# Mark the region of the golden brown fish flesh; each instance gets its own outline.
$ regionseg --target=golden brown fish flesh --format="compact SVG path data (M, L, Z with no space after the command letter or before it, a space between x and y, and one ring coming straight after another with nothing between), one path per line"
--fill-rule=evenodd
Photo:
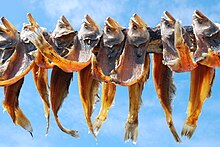
M197 44L197 49L194 54L194 59L199 63L197 68L192 71L191 74L190 95L187 111L188 115L182 130L181 135L187 136L190 140L197 126L197 122L199 118L200 112L201 114L203 104L208 97L210 97L211 93L211 88L214 80L215 74L215 67L219 67L220 64L218 56L219 46L220 40L218 36L219 36L219 28L204 15L200 11L196 10L194 13L193 18L193 27Z
M113 19L109 17L105 20L104 26L104 30L102 39L100 41L100 45L96 46L93 50L92 65L92 76L100 81L104 81L102 83L102 93L101 102L102 102L100 111L93 123L93 126L95 135L98 135L100 129L102 125L107 118L108 114L108 112L114 100L115 95L116 91L116 85L110 82L111 77L110 76L112 72L114 72L116 66L120 55L121 55L124 46L125 40L124 42L125 36L122 28L118 23L118 22Z
M91 56L86 56L86 58L82 58L83 61L80 62L78 57L81 57L78 55L81 55L80 48L76 45L80 45L78 44L74 44L71 48L71 50L67 58L64 58L58 54L57 53L53 48L45 39L42 34L42 29L38 26L36 22L31 15L32 14L28 14L28 16L30 23L29 25L25 25L24 28L23 36L25 37L32 42L39 51L55 65L56 65L62 69L63 71L68 72L78 71L84 68L89 65ZM73 35L69 37L75 40L73 41L76 43L77 43L77 39L76 34L73 33ZM61 17L63 23L65 23L64 17ZM67 36L64 35L64 38L61 38L65 41ZM63 27L61 26L60 26L61 28Z
M142 98L141 97L144 86L145 83L149 76L150 65L149 67L148 65L148 73L140 80L136 83L130 86L128 86L129 94L129 112L128 117L126 122L125 127L124 141L126 141L131 140L133 144L136 144L138 135L138 116L139 110L141 106L142 102Z

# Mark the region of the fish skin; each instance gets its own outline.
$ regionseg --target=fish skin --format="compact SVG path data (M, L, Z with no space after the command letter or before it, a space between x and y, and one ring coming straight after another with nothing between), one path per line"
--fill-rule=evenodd
M127 31L127 34L124 48L114 72L111 75L111 81L123 86L128 86L132 85L140 80L146 74L145 66L149 66L144 62L147 60L145 60L147 52L148 45L150 40L150 36L148 30L147 31L147 26L143 20L139 15L135 14L131 18L129 23L129 27Z
M112 72L114 72L115 69L119 58L122 52L124 46L125 40L125 35L121 26L115 20L110 17L108 17L105 22L104 25L104 29L103 36L100 41L100 44L93 49L92 64L92 73L95 78L101 80L101 81L110 82L110 76Z
M84 68L90 64L90 59L86 60L88 61L82 62L74 61L64 58L58 54L57 53L51 45L47 42L42 33L44 33L43 32L42 28L39 27L34 19L29 19L30 23L31 24L25 25L22 27L24 28L21 33L24 39L25 38L26 38L35 45L36 48L40 51L42 55L49 59L55 65L56 65L66 72L71 72L78 71ZM31 15L28 15L28 19L30 16Z
M23 78L31 69L34 61L32 57L28 56L29 52L25 51L28 50L24 44L25 43L22 43L20 39L19 40L20 35L15 27L6 18L2 17L1 20L3 25L0 26L0 32L1 30L0 39L0 49L1 47L0 56L0 65L1 63L0 70L0 86L9 85L15 83L19 80Z

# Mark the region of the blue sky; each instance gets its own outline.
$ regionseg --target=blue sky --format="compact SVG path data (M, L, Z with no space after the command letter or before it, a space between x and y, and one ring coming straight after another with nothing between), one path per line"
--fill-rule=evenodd
M78 129L80 132L80 139L75 139L67 135L60 131L55 122L53 116L51 116L51 124L48 136L45 138L45 128L46 124L43 112L43 107L39 96L34 85L31 72L25 78L25 82L20 94L20 106L31 122L34 130L34 140L26 131L19 127L14 125L7 113L0 113L0 145L5 147L10 146L27 147L31 146L35 147L42 146L83 146L106 147L119 146L124 147L135 146L130 142L124 143L123 139L124 135L124 127L128 111L128 95L127 88L118 86L114 105L110 110L108 119L104 124L98 136L98 145L94 140L91 134L88 134L88 130L84 119L82 106L79 97L77 82L77 74L75 73L70 89L70 93L63 105L59 113L60 119L66 127L73 129ZM21 30L23 22L27 22L26 14L30 11L41 26L47 28L49 32L54 30L57 21L61 15L65 15L75 29L79 30L80 25L84 15L89 14L101 27L106 17L110 16L119 22L122 26L127 27L130 18L134 13L138 13L145 21L149 26L153 27L157 25L160 21L163 11L167 10L176 18L182 20L183 25L191 25L192 16L194 9L199 9L215 22L219 22L220 4L219 0L208 1L196 0L198 1L184 0L156 0L152 1L134 0L110 0L102 0L98 1L84 0L68 0L64 1L56 0L24 0L16 1L9 0L1 2L0 16L4 16L14 24L18 30ZM191 147L198 146L210 146L214 147L220 146L220 112L219 108L220 102L220 93L218 80L220 82L220 72L217 68L216 76L212 90L212 96L205 102L202 113L199 119L198 126L191 140L182 137L183 144L178 145L173 138L166 124L164 113L160 105L155 92L153 84L152 75L146 84L142 95L143 103L139 115L139 133L137 147L150 146L187 146ZM182 126L187 115L186 112L189 94L190 73L175 73L174 76L177 89L176 95L173 104L173 119L178 132L181 132ZM100 107L99 102L93 115L93 119L97 114ZM3 87L0 90L0 101L3 101ZM1 106L0 111L4 111Z

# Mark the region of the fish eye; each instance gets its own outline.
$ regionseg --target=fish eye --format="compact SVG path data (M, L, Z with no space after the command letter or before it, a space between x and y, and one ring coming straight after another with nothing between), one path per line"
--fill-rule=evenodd
M88 26L86 25L83 26L85 27L83 28L88 29Z
M168 27L172 26L168 23L166 23L166 26Z
M202 24L203 21L200 19L197 20L199 24Z
M86 45L91 45L91 40L89 39L87 39L84 41Z
M108 33L112 31L111 30L110 28L107 28L107 31Z
M135 24L133 27L134 30L137 30L137 26Z

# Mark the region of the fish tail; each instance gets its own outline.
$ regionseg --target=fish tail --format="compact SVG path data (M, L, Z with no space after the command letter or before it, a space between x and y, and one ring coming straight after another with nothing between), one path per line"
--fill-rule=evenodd
M61 123L58 118L58 116L54 116L57 124L60 129L64 132L76 138L79 138L79 132L76 130L70 130L64 127Z

